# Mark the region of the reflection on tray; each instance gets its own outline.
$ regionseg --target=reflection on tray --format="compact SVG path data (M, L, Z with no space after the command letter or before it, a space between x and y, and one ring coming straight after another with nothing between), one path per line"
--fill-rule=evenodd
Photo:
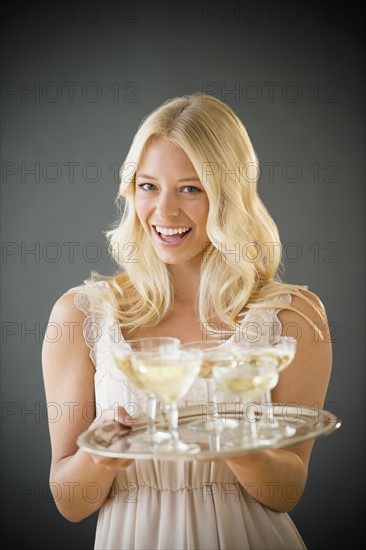
M202 405L187 407L179 410L179 434L184 442L199 444L200 450L197 454L175 454L168 451L163 447L146 450L146 446L141 446L138 436L146 427L146 419L142 416L138 418L138 422L131 427L127 427L115 422L109 422L87 431L80 435L77 442L80 448L88 452L110 457L150 459L154 458L169 459L185 458L190 460L197 459L212 459L243 455L270 448L281 448L290 446L309 439L313 439L323 435L328 435L340 427L341 421L333 414L328 411L314 408L283 404L274 404L274 420L284 428L280 436L276 435L270 436L267 431L261 431L262 416L258 410L256 417L256 438L250 438L250 427L248 422L244 423L236 410L226 411L222 418L224 423L226 419L231 421L235 420L238 428L209 433L192 431L188 425L198 418L204 418L204 409ZM157 427L161 430L168 430L167 422L163 414L159 413L157 417Z

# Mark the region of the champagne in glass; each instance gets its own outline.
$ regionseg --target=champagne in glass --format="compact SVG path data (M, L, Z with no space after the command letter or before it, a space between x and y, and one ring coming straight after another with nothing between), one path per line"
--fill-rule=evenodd
M221 343L218 339L211 339L204 341L194 341L182 345L182 348L193 348L198 349L203 353L201 367L199 377L205 380L207 385L207 401L202 405L205 409L203 409L204 419L191 422L188 426L190 430L212 433L222 432L225 429L234 429L238 427L237 421L227 419L223 422L218 412L218 405L215 399L214 390L213 367L216 365L223 367L229 367L233 365L235 361L230 348L225 342Z
M169 431L170 437L168 441L162 443L157 449L158 453L189 454L200 452L200 445L184 443L180 438L178 430L178 412L177 402L187 394L200 371L202 356L200 350L187 348L177 348L168 352L136 352L132 354L131 359L134 372L142 385L164 403L169 421Z
M232 345L232 352L239 363L255 365L268 358L275 362L278 373L281 373L293 361L296 351L297 341L293 337L281 337L276 341L272 343L262 343L248 342L244 341L240 343ZM261 401L264 406L265 414L262 416L259 431L259 437L270 440L291 436L296 430L284 422L275 418L274 415L271 394L271 387L266 387L263 392Z
M238 439L226 444L223 448L242 448L248 446L258 446L262 442L258 439L257 426L257 420L255 412L256 404L250 401L258 398L263 391L267 389L272 389L277 384L279 375L276 362L270 358L262 358L254 364L245 361L237 362L234 366L227 368L216 366L212 369L216 383L226 393L239 396L243 413L243 417L241 421L241 434Z
M133 385L147 395L147 408L146 412L148 421L147 429L140 435L134 436L133 443L133 447L134 451L148 452L153 451L163 442L169 439L170 435L166 431L157 430L155 421L156 415L156 397L151 388L146 387L143 380L137 376L133 368L131 358L134 352L161 352L166 354L177 348L180 344L179 339L171 337L152 337L136 340L129 340L112 344L112 354L116 365L125 375Z

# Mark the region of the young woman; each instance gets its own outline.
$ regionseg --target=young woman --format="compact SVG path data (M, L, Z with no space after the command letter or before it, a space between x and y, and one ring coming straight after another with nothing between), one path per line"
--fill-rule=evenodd
M279 382L273 392L273 401L322 407L329 382L332 354L325 310L319 298L305 287L282 283L278 274L281 258L281 246L276 226L257 194L257 158L243 124L229 107L217 99L197 93L167 101L148 116L139 127L121 171L119 195L124 205L121 221L107 233L111 252L121 268L114 277L99 277L94 273L83 285L70 289L56 301L49 320L65 328L56 344L44 340L42 357L47 401L58 403L62 411L58 421L49 423L52 448L50 483L59 512L70 521L81 521L100 508L95 547L99 549L254 549L305 548L302 539L287 513L299 500L305 486L313 440L288 448L262 451L255 454L218 461L197 461L129 460L96 456L83 451L75 445L78 435L92 425L94 418L106 419L117 405L120 421L131 403L142 407L140 394L114 366L109 340L117 334L124 339L174 335L184 343L202 338L208 333L239 340L245 336L244 327L255 326L260 338L291 336L297 339L297 351L293 363L281 373ZM206 400L198 379L182 404Z

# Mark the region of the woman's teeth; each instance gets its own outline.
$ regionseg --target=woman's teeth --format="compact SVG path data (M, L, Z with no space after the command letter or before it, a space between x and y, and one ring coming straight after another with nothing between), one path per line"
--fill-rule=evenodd
M157 226L155 226L158 233L164 235L164 236L168 236L186 233L186 232L190 230L192 228L187 227L179 228L165 228Z

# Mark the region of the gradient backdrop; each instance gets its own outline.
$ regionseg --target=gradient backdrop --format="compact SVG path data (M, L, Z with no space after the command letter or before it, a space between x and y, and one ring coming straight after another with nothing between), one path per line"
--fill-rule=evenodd
M326 406L344 420L340 431L316 441L305 495L291 514L310 550L345 545L361 528L360 509L364 496L364 176L364 74L361 14L356 3L276 2L216 1L188 2L98 1L86 2L15 2L4 11L2 78L2 426L2 514L4 541L9 549L15 547L61 550L92 549L96 516L78 524L69 523L58 514L47 487L50 461L50 449L41 366L42 336L54 301L69 288L80 284L94 270L111 275L115 268L108 255L104 233L116 219L117 172L141 120L164 100L195 91L208 92L227 102L243 120L263 166L258 191L278 225L285 248L285 280L306 285L324 301L332 329L334 365Z

